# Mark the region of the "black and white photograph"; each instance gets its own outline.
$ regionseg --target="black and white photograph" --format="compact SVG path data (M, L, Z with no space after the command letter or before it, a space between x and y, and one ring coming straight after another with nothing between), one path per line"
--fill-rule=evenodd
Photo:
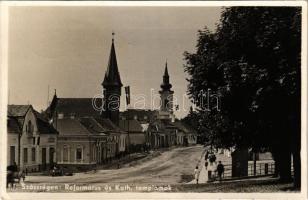
M183 194L199 195L198 198L208 198L205 193L219 194L222 199L224 194L280 194L280 200L295 195L297 199L306 199L307 163L306 137L307 87L306 33L307 3L302 1L277 4L257 4L252 2L232 4L222 3L200 4L175 2L150 4L105 2L101 4L86 4L76 5L72 2L43 4L6 4L6 15L1 14L5 35L1 49L5 51L1 67L1 112L2 158L1 162L5 195L45 193L50 195L58 193L65 195L69 193L104 195L114 193L120 195L141 193L142 198L154 194Z

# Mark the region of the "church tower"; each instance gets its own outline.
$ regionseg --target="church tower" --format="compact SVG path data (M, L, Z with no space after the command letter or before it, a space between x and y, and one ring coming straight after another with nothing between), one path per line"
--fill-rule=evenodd
M168 70L167 62L166 61L165 67L165 71L163 77L163 82L161 85L161 90L159 91L161 99L161 106L160 110L163 111L167 111L171 113L173 113L173 95L174 91L171 90L172 86L169 81L169 77Z
M116 54L114 44L114 33L112 33L112 43L111 48L108 65L103 82L102 81L104 99L103 100L104 105L104 110L101 115L105 118L109 118L112 122L118 125L119 121L119 113L120 103L121 89L123 85L121 81L117 63Z

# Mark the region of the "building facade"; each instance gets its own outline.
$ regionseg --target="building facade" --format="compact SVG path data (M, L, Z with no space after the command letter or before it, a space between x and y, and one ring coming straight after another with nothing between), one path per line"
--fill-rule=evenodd
M58 132L51 126L47 120L36 111L35 111L31 105L8 105L8 120L7 124L8 130L8 152L7 159L9 165L16 163L20 169L28 172L36 171L45 170L49 168L56 162L56 153Z

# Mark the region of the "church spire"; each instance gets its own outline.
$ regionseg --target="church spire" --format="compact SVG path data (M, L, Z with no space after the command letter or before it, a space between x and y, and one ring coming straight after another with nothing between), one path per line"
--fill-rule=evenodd
M167 64L167 60L166 59L165 67L165 71L164 76L169 77Z
M104 80L102 84L105 88L109 86L115 86L122 87L123 84L122 84L118 68L117 62L115 49L114 44L114 37L115 33L113 31L112 36L112 43L111 48L108 65L107 70L105 74Z
M173 113L173 95L174 91L171 91L172 86L169 81L168 64L166 60L164 75L163 76L163 82L161 85L161 90L159 91L161 100L161 111L167 111L171 113Z
M170 91L170 90L172 86L169 81L168 67L167 60L165 66L165 71L163 77L163 83L161 85L162 90Z
M114 124L118 125L119 123L119 109L120 105L121 87L123 86L121 81L119 72L117 62L116 54L114 44L114 31L112 34L112 41L111 48L108 65L107 70L105 74L104 80L102 84L104 89L103 90L103 100L104 112L101 113L102 117L110 119ZM114 98L117 97L119 98Z

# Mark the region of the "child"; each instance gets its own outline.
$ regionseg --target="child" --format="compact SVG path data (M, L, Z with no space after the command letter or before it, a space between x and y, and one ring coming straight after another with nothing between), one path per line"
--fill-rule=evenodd
M197 165L194 171L194 174L196 182L198 185L199 174L199 170Z

